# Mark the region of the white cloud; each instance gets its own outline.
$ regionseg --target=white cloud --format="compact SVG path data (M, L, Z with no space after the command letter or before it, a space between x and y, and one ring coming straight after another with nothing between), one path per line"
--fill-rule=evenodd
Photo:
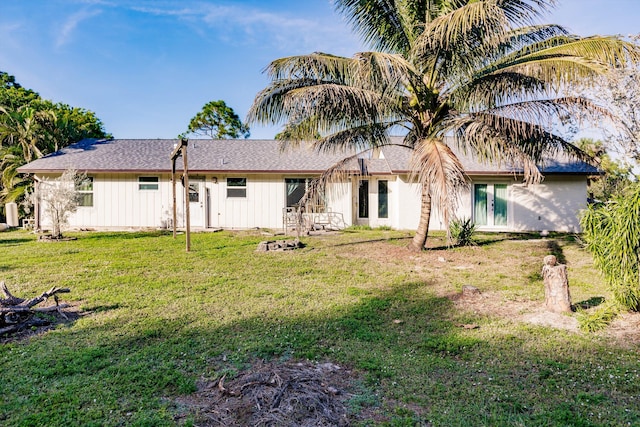
M361 48L357 40L336 14L334 19L319 21L318 17L306 18L297 17L289 12L275 12L263 9L236 4L219 5L208 3L180 3L164 2L165 6L143 7L138 6L130 8L138 12L162 16L172 16L191 24L194 31L200 34L212 33L227 43L234 43L239 45L258 44L268 45L283 52L297 51L306 53L319 50L344 55L350 55Z
M80 23L91 18L103 13L99 10L92 10L84 9L80 11L73 14L67 18L59 32L56 38L56 47L61 47L71 41L74 32Z

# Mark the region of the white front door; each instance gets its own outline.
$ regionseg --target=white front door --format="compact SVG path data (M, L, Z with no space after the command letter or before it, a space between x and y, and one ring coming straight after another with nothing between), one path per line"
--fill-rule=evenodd
M189 198L190 220L191 227L196 227L205 228L207 225L205 220L206 218L206 197L207 195L205 191L204 179L200 178L189 178Z

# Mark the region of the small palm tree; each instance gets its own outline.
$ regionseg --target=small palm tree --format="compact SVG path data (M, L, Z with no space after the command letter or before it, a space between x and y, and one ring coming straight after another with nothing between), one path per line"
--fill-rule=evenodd
M529 183L541 180L541 174L537 166L544 157L562 151L581 157L583 153L555 132L556 126L573 117L608 116L608 112L586 98L572 95L574 85L640 58L637 46L614 37L577 37L556 25L535 25L539 16L554 4L554 0L400 0L393 2L382 0L336 0L337 7L376 51L357 53L351 58L318 53L275 60L265 69L271 81L256 97L248 115L250 121L266 124L285 124L282 136L293 144L311 140L318 151L357 152L391 144L392 133L402 133L404 147L412 151L412 171L421 188L421 211L419 227L409 248L420 250L426 245L432 202L441 208L446 222L460 192L469 183L454 148L488 162L516 161L524 164L525 178Z

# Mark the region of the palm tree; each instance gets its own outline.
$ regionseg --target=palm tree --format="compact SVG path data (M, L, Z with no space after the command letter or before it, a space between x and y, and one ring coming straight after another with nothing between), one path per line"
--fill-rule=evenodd
M26 164L36 158L42 157L41 147L43 139L40 123L43 117L47 116L50 113L46 111L38 111L26 105L15 110L10 110L0 107L0 114L2 114L2 120L0 120L0 146L20 146Z
M526 182L539 181L542 176L537 166L545 156L564 152L583 157L582 152L554 130L568 119L587 116L607 116L608 112L587 98L573 95L574 85L640 58L637 46L614 37L577 37L556 25L535 25L539 16L554 4L554 0L410 0L390 2L385 0L337 0L337 7L376 51L358 53L349 58L317 53L274 60L265 70L272 81L256 97L248 115L250 121L266 124L285 123L283 133L293 145L311 139L317 150L362 151L391 144L390 134L401 131L404 147L412 151L411 166L422 193L420 222L410 248L418 251L424 247L428 234L432 202L442 211L446 222L460 191L469 184L453 147L487 162L521 162L524 166Z
M5 202L12 202L20 199L28 192L32 185L32 180L27 176L18 173L17 169L21 166L25 164L24 156L20 145L11 145L11 146L0 147L0 201Z

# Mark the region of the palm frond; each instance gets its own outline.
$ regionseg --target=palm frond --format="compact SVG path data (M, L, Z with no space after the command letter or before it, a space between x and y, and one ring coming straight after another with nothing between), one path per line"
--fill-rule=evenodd
M340 79L346 78L348 69L352 61L351 58L344 57L318 52L307 55L303 55L280 58L273 61L266 67L264 71L270 79L276 81L280 80L301 79L306 79L318 81L325 81L346 82Z
M548 39L542 42L527 45L504 56L477 73L478 75L502 72L518 72L545 80L555 84L566 83L574 83L586 78L591 78L605 73L615 67L621 67L638 62L640 58L640 49L637 45L622 40L616 37L601 37L577 38L573 36L565 36Z
M329 128L336 123L344 122L349 123L351 117L367 117L359 121L371 121L378 117L385 117L392 113L391 109L398 108L404 95L404 84L412 75L410 66L406 60L396 55L373 52L357 53L353 59L343 59L340 66L332 68L328 66L319 71L322 65L326 65L317 54L301 57L283 59L283 67L301 67L297 73L290 70L285 73L278 73L271 84L257 94L247 116L247 121L252 123L275 124L289 120L299 122L309 117L315 117L321 133L327 133ZM346 104L349 109L342 109ZM334 57L329 60L330 66Z
M361 52L355 54L353 62L350 65L350 70L349 77L353 80L353 84L359 87L375 89L383 93L390 91L394 91L403 90L408 81L415 81L421 79L413 67L406 59L399 55L376 52Z
M457 206L458 194L470 185L463 166L453 151L440 139L429 138L418 141L413 150L413 154L410 165L411 179L415 179L424 186L428 186L432 198L442 211L444 221L447 225Z
M412 38L411 33L414 27L413 22L407 22L407 18L402 16L401 11L396 6L396 2L388 0L334 0L335 9L342 15L346 17L348 22L357 34L361 36L363 41L375 50L394 52L403 52L408 50Z
M518 164L524 169L524 180L529 183L541 181L542 175L538 167L543 167L546 159L557 157L560 152L577 160L592 161L591 157L586 153L560 136L538 125L511 118L488 114L480 113L452 119L447 125L447 130L455 135L455 139L459 147L463 152L472 154L478 160L485 163L491 163L500 165L505 164L512 165L515 169Z
M314 142L314 146L318 152L333 153L354 151L363 152L372 148L388 145L390 140L388 133L389 129L397 124L393 122L387 123L376 123L340 130Z
M310 206L321 205L323 200L327 197L326 191L328 187L333 187L334 194L332 195L339 197L345 194L349 191L347 186L334 184L349 182L350 176L358 176L361 172L358 166L358 158L365 154L367 150L346 156L327 169L318 177L313 179L307 188L305 193L299 202L300 206Z
M465 84L450 88L450 92L447 94L449 103L458 111L465 112L470 112L493 108L511 101L544 93L547 88L546 82L538 78L514 72L503 72L494 74L484 75L473 79Z

